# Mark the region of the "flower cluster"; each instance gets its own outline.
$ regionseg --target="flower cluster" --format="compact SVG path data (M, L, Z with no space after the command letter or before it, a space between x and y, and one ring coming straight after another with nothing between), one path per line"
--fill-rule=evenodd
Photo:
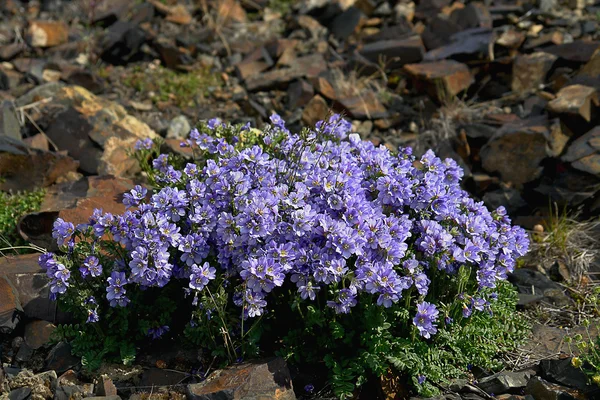
M107 299L112 307L125 307L129 302L127 288L161 288L173 280L180 280L196 294L209 290L212 280L226 286L244 318L259 316L266 312L271 293L286 285L294 288L300 300L313 301L323 295L326 305L337 313L350 313L363 296L371 296L380 307L391 307L402 299L414 300L416 310L413 323L425 339L435 334L440 310L430 292L432 280L456 275L467 268L478 288L473 294L461 293L464 317L486 308L489 299L477 294L481 289L492 288L514 268L516 259L527 251L528 239L523 229L512 226L503 207L491 213L460 188L462 170L452 159L440 160L430 150L417 160L407 147L395 155L383 146L377 147L350 132L351 125L337 115L318 124L315 130L292 135L278 116L272 116L272 125L262 132L262 144L238 150L231 141L194 130L183 145L198 148L205 156L199 163L190 163L181 170L170 164L168 155L161 155L152 162L163 188L152 194L138 186L123 198L130 210L119 216L95 212L87 227L76 227L60 220L55 224L54 236L61 245L69 241L75 231L91 229L97 241L108 232L127 254L109 269L102 266L96 256L90 255L79 268L82 279L100 279L105 281ZM40 262L52 279L52 294L64 294L69 284L70 272L49 253L41 257ZM212 119L206 130L226 129L228 125ZM164 330L161 326L148 333L158 338ZM139 149L146 148L150 143L141 143ZM445 310L446 321L452 320Z

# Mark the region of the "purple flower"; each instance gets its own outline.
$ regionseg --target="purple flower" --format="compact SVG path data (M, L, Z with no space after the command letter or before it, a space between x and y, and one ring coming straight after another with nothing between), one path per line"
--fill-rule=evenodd
M65 222L62 218L57 218L53 224L53 228L52 237L56 239L59 246L63 246L66 242L70 240L74 232L74 225L69 222Z
M99 277L102 273L102 265L99 264L99 259L95 256L88 256L84 261L83 265L79 269L82 277L84 278L90 275L93 277Z
M309 393L309 394L313 392L314 390L315 389L313 384L308 384L304 386L304 388L305 392Z
M154 340L159 338L169 331L170 330L169 326L163 325L165 326L161 326L149 329L148 332L147 336L151 337Z
M413 320L413 324L418 328L420 335L426 338L430 338L434 334L437 332L437 326L435 323L437 319L439 312L434 304L423 302L417 305L417 312Z
M215 279L216 275L216 269L210 266L208 262L205 262L201 268L196 265L192 265L192 273L190 274L190 278L189 287L199 291L203 289L211 280Z
M426 380L426 376L421 374L417 376L417 381L419 385L422 385Z
M127 282L126 276L124 272L113 271L107 281L109 285L106 289L107 293L106 297L109 301L112 308L117 306L124 307L131 301L126 297L126 290L124 286Z
M148 138L144 139L141 139L137 141L134 145L134 150L138 151L143 150L149 150L153 147L153 143L152 139Z
M95 323L99 321L100 319L97 311L97 307L94 309L88 309L88 317L86 321L86 323Z

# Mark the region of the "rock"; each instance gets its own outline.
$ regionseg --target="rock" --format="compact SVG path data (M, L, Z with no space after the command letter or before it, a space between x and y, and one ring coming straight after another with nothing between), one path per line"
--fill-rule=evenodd
M255 91L269 89L277 87L286 86L290 82L298 79L315 77L327 69L327 64L321 54L313 54L297 58L296 62L292 67L277 69L265 72L250 78L246 79L246 88L250 91Z
M161 2L157 0L148 0L160 13L166 14L166 20L177 24L184 25L189 25L192 21L192 16L184 5L180 4L170 6Z
M22 138L20 130L21 129L19 121L18 121L15 108L11 101L5 100L0 107L0 136L4 136L9 137L18 141L21 141Z
M334 18L332 22L328 26L330 32L339 40L346 40L355 30L359 25L361 19L367 19L363 13L359 8L352 6L347 9L343 12Z
M89 71L75 71L69 75L67 81L70 85L77 86L81 86L89 91L94 94L98 94L103 92L105 84L103 80Z
M18 294L10 282L4 277L0 276L0 328L14 329L19 321L18 312L22 312L22 308L18 298Z
M484 194L482 199L487 206L492 209L496 209L502 205L507 211L511 215L519 209L527 206L527 202L522 197L519 190L511 188L502 188L494 191L488 191Z
M600 127L596 127L584 135L574 141L569 147L566 153L562 158L563 161L571 163L572 167L585 172L600 176Z
M571 364L571 358L560 359L542 360L540 363L541 373L541 377L551 382L584 391L589 389L588 383L588 379L585 373Z
M187 395L189 400L202 400L217 399L230 400L242 398L251 399L267 398L285 400L296 400L290 375L284 360L280 358L274 358L269 360L259 361L234 365L224 370L215 372L204 382L187 386Z
M550 383L543 379L538 377L535 377L530 380L524 392L533 396L537 400L585 400L586 398L583 394L573 389L571 389L558 385Z
M526 55L518 55L515 59L513 65L513 71L511 88L514 92L521 93L537 89L546 82L546 76L554 64L558 57L550 53L538 52Z
M523 32L510 27L504 31L496 40L496 44L505 47L509 49L518 49L522 45L526 38L526 34Z
M157 368L149 368L144 371L140 380L139 383L140 386L169 386L176 385L183 381L186 377L190 376L186 372L182 372L174 370L168 370Z
M46 187L54 183L68 172L77 170L79 163L70 157L56 153L24 148L23 146L18 154L11 152L0 152L0 174L4 177L0 184L0 190L12 190L16 191L21 190L32 190L43 187Z
M80 383L76 372L72 370L67 370L66 372L61 375L58 379L58 385L60 386L79 385Z
M67 400L80 399L85 398L93 394L93 384L85 384L83 385L74 385L60 386L55 390L54 400Z
M568 43L560 44L540 49L540 51L552 54L563 60L578 63L587 63L592 57L594 53L600 46L600 42L596 41L585 41L579 40Z
M25 400L29 398L32 392L31 388L26 387L22 387L12 390L8 395L8 399L11 400Z
M579 116L589 123L596 114L596 110L600 105L600 100L596 89L581 85L575 84L563 88L557 93L556 98L548 103L547 107L549 111L559 114L566 114L572 116Z
M436 16L428 23L421 36L425 46L428 50L432 50L450 44L452 35L456 34L462 30L460 26L446 18L443 18Z
M63 21L34 21L29 24L27 35L28 42L34 47L50 47L59 45L68 42L68 27Z
M517 372L507 371L503 371L481 379L479 379L477 385L487 393L496 395L513 391L519 391L527 386L528 382L535 373L533 370L526 370Z
M485 28L472 28L457 33L450 36L448 44L427 52L423 58L426 61L436 61L453 57L478 54L488 60L493 58L492 48L493 50L493 34L492 30Z
M86 397L82 399L84 400L121 400L121 397L119 396L89 396L91 397ZM145 396L144 398L146 398Z
M542 294L546 297L547 301L558 306L564 306L569 305L573 302L569 297L565 295L561 287L540 272L524 268L519 268L509 275L509 279L517 288L520 293L533 294Z
M35 350L45 345L49 342L50 338L56 327L55 325L49 322L41 320L29 322L25 327L25 331L24 336L25 342L30 347Z
M101 58L107 62L120 65L125 64L135 59L138 55L142 46L146 41L146 33L133 22L125 21L120 20L109 26L105 34L99 42Z
M108 376L102 375L99 379L97 385L95 394L98 396L117 396L117 389L112 380Z
M471 2L463 8L460 8L453 11L449 19L460 26L463 30L473 28L485 28L492 29L492 18L487 8L483 3L477 2Z
M470 72L468 67L464 64L451 60L443 60L436 62L404 65L404 69L415 79L417 83L424 83L430 95L441 100L447 99L448 96L452 97L469 88L474 80Z
M290 109L294 109L299 107L303 107L310 102L314 95L314 89L312 85L305 80L301 79L292 83L288 88L287 95L287 104Z
M329 112L329 107L326 101L319 95L315 95L308 103L304 109L302 113L302 121L305 125L310 126L314 126L318 121L322 120L326 120Z
M25 343L23 343L19 348L19 349L16 355L15 354L15 359L18 364L22 365L30 361L33 356L34 352L34 350L29 346Z
M216 3L218 4L217 9L218 15L223 24L226 24L231 21L241 23L246 22L248 18L247 13L237 0L220 0Z
M29 146L30 148L39 150L47 152L49 151L49 143L47 138L44 134L40 133L33 136L24 139L23 142Z
M577 76L581 77L585 77L598 79L600 75L600 47L595 50L590 59L582 68L578 71Z
M360 55L369 61L376 63L384 59L391 64L387 66L392 69L401 67L407 64L420 62L423 58L425 50L422 40L419 36L414 36L406 39L384 40L378 41L364 45L360 51Z
M264 61L256 60L258 61L254 61L242 62L235 65L235 70L238 77L241 81L243 81L251 77L258 75L262 72L268 69L271 65Z
M349 115L356 119L374 119L385 118L388 114L386 109L380 101L376 93L369 91L364 91L358 96L346 98L342 98L338 100L341 105Z
M337 96L336 92L334 88L328 79L324 77L317 77L310 80L313 86L315 91L322 95L325 98L331 100L336 100Z
M11 303L7 300L5 303L3 296L2 282L7 282L14 290L18 307L22 307L23 311L27 317L63 323L67 321L67 315L57 310L56 303L49 300L49 289L48 285L49 281L45 273L38 265L39 254L28 254L26 255L20 255L4 257L0 257L0 301L1 317L8 315L3 308ZM51 233L53 218L47 228Z
M15 376L9 377L9 385L14 390L20 388L26 388L30 389L30 395L32 399L49 399L53 397L53 392L56 388L57 376L54 371L49 371L35 375L34 373L28 370L20 370Z
M101 173L122 176L132 172L133 165L128 162L127 158L118 158L113 155L116 146L121 146L119 150L125 153L129 149L133 149L133 145L137 139L149 138L153 139L158 136L150 127L127 113L121 105L97 96L82 87L74 86L61 87L54 96L49 113L58 105L63 106L48 117L51 121L46 131L47 136L62 150L66 150L75 158L80 160L80 166L83 171L92 174ZM126 164L117 166L111 163L119 161ZM103 154L102 148L108 149L107 154Z
M49 101L48 99L52 98L61 88L65 86L63 82L49 82L44 84L37 86L33 88L25 94L19 97L15 101L15 105L18 107L22 107L38 101L43 100Z
M63 373L70 369L74 368L80 363L80 359L72 355L71 345L65 342L59 342L51 350L46 358L45 363L45 368L49 370L55 371L55 380L56 378L56 372Z
M547 121L545 117L535 117L526 120L505 124L481 149L480 154L483 168L488 172L498 172L503 180L519 186L540 177L542 169L540 163L548 156L546 148L550 138L550 131L547 126Z
M27 44L22 42L18 43L13 43L2 46L0 46L0 60L9 61L17 56L27 49Z
M191 130L191 126L189 121L183 114L172 119L169 125L167 132L166 138L171 139L181 139L187 137Z

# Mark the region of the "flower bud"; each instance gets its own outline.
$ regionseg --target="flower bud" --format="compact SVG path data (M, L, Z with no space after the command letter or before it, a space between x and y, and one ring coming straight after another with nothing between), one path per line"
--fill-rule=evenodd
M580 368L583 364L583 363L581 359L577 357L573 357L571 360L571 362L572 366L576 368Z

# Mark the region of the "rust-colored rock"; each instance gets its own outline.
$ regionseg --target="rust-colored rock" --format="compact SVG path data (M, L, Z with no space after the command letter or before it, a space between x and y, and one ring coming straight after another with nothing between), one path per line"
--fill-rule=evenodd
M232 21L242 23L247 21L248 17L246 12L238 0L219 0L217 3L219 20L225 23Z
M548 155L546 149L550 135L547 121L545 117L538 117L504 125L489 141L480 151L480 155L483 168L488 172L498 172L504 182L511 182L518 187L540 176L542 169L540 164Z
M329 107L326 101L319 95L315 95L308 103L304 109L302 115L302 122L309 126L314 126L318 121L326 119L329 112Z
M166 15L166 20L177 24L184 25L189 25L192 21L192 16L184 5L180 4L175 5L171 6L163 3L157 0L149 0L150 3L160 12Z
M16 191L21 190L32 190L42 187L46 187L56 182L58 178L71 171L76 171L80 164L71 157L51 152L45 152L33 149L24 151L20 154L15 154L7 152L0 152L0 175L4 178L0 183L0 190L12 190Z
M548 103L547 108L552 112L559 114L565 114L573 116L579 116L589 123L595 114L596 109L600 106L600 101L597 90L594 88L576 84L565 87L558 92L555 99Z
M587 41L579 40L568 43L560 44L541 49L541 51L552 54L564 60L572 62L583 63L587 63L592 57L597 48L600 46L600 42L596 41Z
M287 400L296 400L290 375L284 360L280 358L276 358L268 360L234 365L224 370L216 371L204 382L187 386L187 395L190 400L208 400L212 399L231 400L239 400L243 399L252 400L266 399Z
M544 84L548 73L558 57L549 53L537 52L527 55L520 55L515 58L513 65L513 74L511 87L514 92L521 93L538 89L540 85Z
M28 30L28 37L29 41L33 47L50 47L59 45L68 42L68 27L63 21L34 21L30 23Z
M562 157L563 161L570 162L572 167L585 172L600 176L600 127L596 127L573 142L569 147L565 155Z
M120 152L124 152L128 149L133 149L133 144L137 139L156 138L157 134L146 124L128 114L122 106L114 102L98 97L80 86L67 86L58 90L53 97L53 101L42 106L42 110L48 108L50 122L46 133L55 144L62 150L67 150L70 155L80 161L80 166L83 171L92 174L102 173L122 176L134 172L132 165L128 164L122 166L110 164L112 160L127 162L121 157L113 156L115 143L121 146ZM102 148L109 146L109 154L103 154ZM107 144L110 138L111 142Z
M444 60L436 62L415 64L409 64L404 67L407 72L415 79L417 85L424 83L429 93L440 99L444 99L448 96L454 96L467 89L474 81L468 67L464 64L451 60Z
M98 380L96 391L96 396L117 396L117 389L113 382L111 378L103 374Z
M330 100L336 100L337 96L336 92L329 80L323 77L317 77L310 80L316 92L320 93L324 97Z
M314 93L314 89L312 85L305 80L302 79L293 83L288 87L287 96L287 103L291 110L298 107L303 107L310 102L313 97Z
M35 350L49 343L52 334L56 328L56 326L49 322L41 320L36 320L28 323L25 327L25 331L24 336L25 342L31 349Z
M17 325L18 321L17 312L22 311L21 305L18 299L18 295L9 280L0 275L0 328L7 328L12 329Z
M375 119L384 118L388 115L387 111L375 93L371 91L366 91L357 96L339 99L339 102L348 114L356 119Z

